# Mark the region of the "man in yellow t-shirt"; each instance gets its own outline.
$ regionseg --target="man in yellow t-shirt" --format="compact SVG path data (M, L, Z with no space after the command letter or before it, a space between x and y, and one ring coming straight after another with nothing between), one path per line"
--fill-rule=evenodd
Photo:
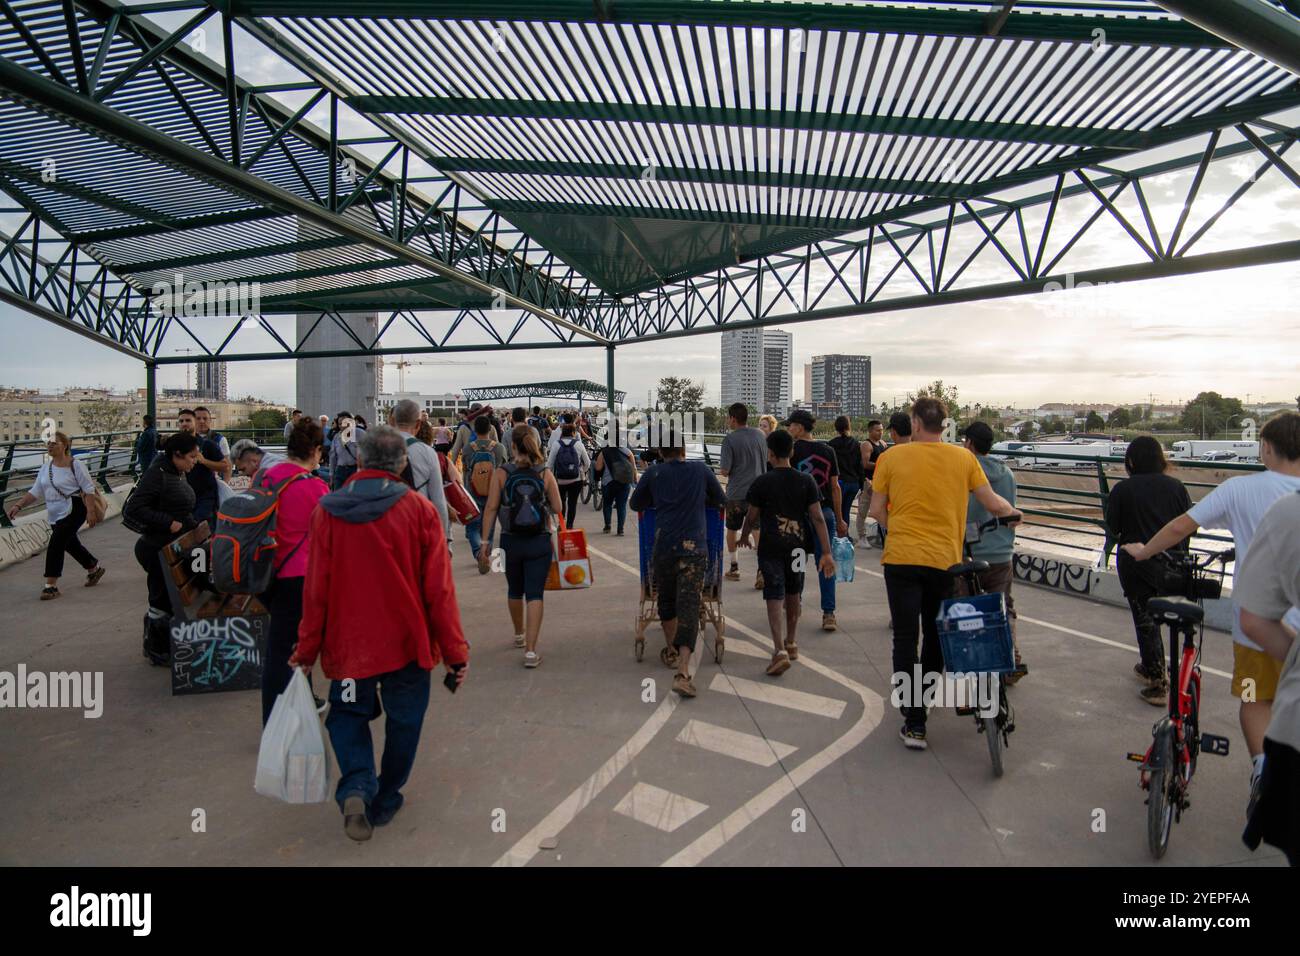
M937 399L921 398L912 407L912 442L891 447L877 459L870 514L887 532L882 562L893 625L893 680L921 687L912 674L917 661L918 636L923 635L920 657L923 673L943 673L943 659L936 620L941 601L951 596L955 582L946 569L962 561L969 493L994 516L1020 518L1020 512L992 490L973 452L941 440L948 408ZM903 706L900 736L908 749L926 748L926 715L924 706Z

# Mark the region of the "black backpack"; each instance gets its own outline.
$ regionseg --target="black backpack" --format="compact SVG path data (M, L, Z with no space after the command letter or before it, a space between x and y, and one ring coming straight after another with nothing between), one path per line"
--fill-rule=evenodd
M531 536L548 533L546 516L548 512L544 480L541 474L531 468L522 469L513 464L504 465L507 476L502 493L501 521L503 533L522 536Z
M577 439L573 438L568 439L560 438L558 445L554 473L557 480L571 480L579 478L581 474L580 459L576 451Z

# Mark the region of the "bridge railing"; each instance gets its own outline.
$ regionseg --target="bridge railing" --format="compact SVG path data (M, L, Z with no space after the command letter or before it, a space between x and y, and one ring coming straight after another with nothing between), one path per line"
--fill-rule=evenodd
M111 491L111 478L138 478L146 463L136 462L135 447L140 431L119 431L70 436L72 454L84 462L92 479L104 492ZM47 457L46 442L40 439L26 439L0 443L0 528L13 527L8 512L10 505L29 491ZM283 444L282 429L231 429L222 433L232 445L241 438L251 438L261 444ZM45 502L37 501L28 506L24 513L42 510Z
M1104 515L1110 492L1115 482L1124 479L1123 457L1043 451L1044 443L1038 443L1033 450L998 450L992 453L1015 467L1018 508L1033 519L1018 529L1017 539L1061 547L1094 555L1101 552L1103 566L1109 566L1115 543L1107 533ZM719 450L724 434L709 433L702 436L702 441L688 444L688 457L699 457L717 472L719 465ZM1263 470L1263 465L1243 462L1210 462L1195 460L1177 459L1170 462L1180 468L1211 471L1254 472ZM1199 544L1194 550L1204 553L1218 549L1204 547L1205 541L1220 546L1232 545L1231 535L1201 531L1195 536ZM1085 479L1086 487L1072 488L1048 484L1031 476L1076 476ZM1217 482L1188 480L1183 483L1190 489L1213 489ZM1082 537L1086 544L1043 535L1048 531Z

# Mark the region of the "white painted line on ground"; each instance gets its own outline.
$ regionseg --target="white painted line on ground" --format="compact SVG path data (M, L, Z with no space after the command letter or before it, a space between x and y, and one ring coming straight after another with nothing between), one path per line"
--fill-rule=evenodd
M873 731L883 719L884 701L881 696L832 669L818 663L801 651L799 664L853 691L863 702L863 712L849 730L830 745L768 787L662 865L697 865L808 780L847 753ZM667 720L677 701L670 693L656 712L629 742L582 786L499 860L496 865L524 865L536 854L538 841L545 835L557 835L613 778L648 743ZM767 638L738 621L727 620L728 628L751 637L762 646L767 646ZM639 570L589 546L589 551L639 578Z
M1017 620L1043 627L1137 654L1139 651L1135 644L1125 643L1074 629L1036 618L1029 617L1023 614L1018 614ZM1202 664L1202 672L1231 679L1232 675L1227 672L1206 666ZM883 579L883 574L872 570L863 568L855 565L856 570Z
M524 866L537 854L539 841L547 837L558 836L565 827L610 784L622 769L644 749L668 720L680 698L670 692L663 699L652 715L625 744L545 818L496 861L495 866Z
M733 694L754 701L771 704L815 715L836 719L841 716L846 706L844 701L774 685L717 673L710 684L710 690Z
M762 650L753 646L749 641L732 641L725 644L725 653L729 654L733 652L746 656L758 658L769 662L771 658L771 652Z
M880 724L884 715L884 698L864 686L809 658L801 650L799 664L847 688L859 697L863 704L863 712L849 730L830 745L781 777L682 850L664 862L663 866L694 866L702 862L817 774L854 748ZM739 622L728 620L728 627L763 643L765 636Z
M770 741L755 735L693 719L691 719L677 737L677 741L764 767L770 767L796 751L797 747L775 741Z
M638 782L614 808L615 812L669 833L673 832L693 818L708 809L707 805L686 797L644 782Z

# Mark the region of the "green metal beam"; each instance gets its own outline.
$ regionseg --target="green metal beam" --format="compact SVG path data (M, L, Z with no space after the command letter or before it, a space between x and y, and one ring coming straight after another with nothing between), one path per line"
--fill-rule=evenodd
M1156 4L1232 44L1252 52L1296 74L1300 74L1300 22L1295 5L1290 6L1291 15L1261 0L1153 0Z
M172 365L219 362L234 362L347 357L379 355L428 354L530 350L567 349L601 346L602 342L579 339L572 341L551 341L536 343L522 343L514 342L503 345L419 346L381 347L367 350L355 349L343 349L284 351L250 353L138 356L147 361L152 361L160 365ZM5 294L0 289L0 298Z
M632 103L403 95L357 95L346 99L349 106L365 114L420 114L549 119L747 127L869 134L927 136L992 141L1135 149L1146 147L1143 131L903 116L642 103Z
M558 0L496 0L476 6L460 0L368 0L362 7L351 0L220 0L238 18L339 18L561 22L769 28L970 37L988 37L989 3L969 10L871 7L836 3L795 3L752 0L725 3L714 0ZM1091 42L1093 29L1103 29L1108 42L1203 48L1231 47L1231 43L1180 20L1103 15L1105 8L1097 7L1093 13L1062 15L1011 11L997 31L1000 38Z

